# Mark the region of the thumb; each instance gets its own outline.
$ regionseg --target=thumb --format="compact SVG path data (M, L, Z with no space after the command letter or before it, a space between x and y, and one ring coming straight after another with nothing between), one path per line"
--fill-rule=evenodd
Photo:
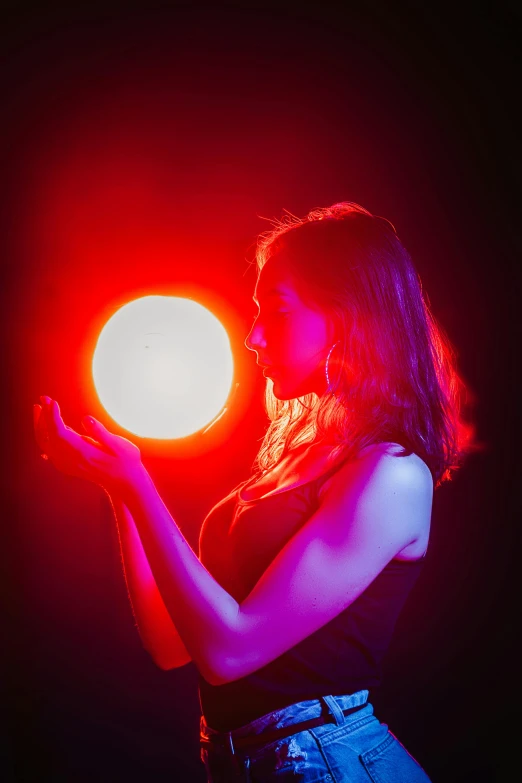
M96 430L96 420L91 416L84 416L81 421L82 424L85 430L89 432L94 430L95 428Z
M94 437L95 436L98 440L102 442L106 440L110 437L110 433L103 425L103 424L91 416L84 416L81 421L82 424L85 430Z
M112 448L113 435L107 430L103 424L93 417L89 415L90 416L84 416L81 421L82 425L87 433L96 441L101 444Z

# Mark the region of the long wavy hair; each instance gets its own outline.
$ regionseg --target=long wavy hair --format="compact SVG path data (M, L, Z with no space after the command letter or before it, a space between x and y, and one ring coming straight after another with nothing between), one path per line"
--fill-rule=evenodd
M302 219L288 213L280 220L271 221L272 228L258 236L255 257L258 275L271 257L279 257L298 283L300 296L307 305L324 313L339 339L330 355L329 367L330 387L321 397L314 393L289 400L278 400L273 393L273 381L266 379L265 408L270 422L252 467L257 478L276 466L289 452L305 444L325 441L332 444L331 460L355 458L362 448L376 442L394 442L402 445L402 457L414 452L428 464L436 488L463 464L466 455L485 446L475 441L476 426L464 417L464 410L473 408L477 400L457 372L455 348L431 312L419 275L391 223L352 202L341 202L327 208L315 209Z

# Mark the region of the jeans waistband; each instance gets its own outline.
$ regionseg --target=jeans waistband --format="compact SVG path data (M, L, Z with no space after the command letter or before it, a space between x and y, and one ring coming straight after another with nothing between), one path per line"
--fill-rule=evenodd
M208 747L209 745L228 753L235 754L235 743L240 747L248 743L248 738L255 738L255 745L259 744L266 734L266 743L272 741L270 737L279 729L289 726L287 734L292 734L291 727L296 724L318 718L325 718L342 726L347 718L345 711L349 714L359 708L366 706L368 701L369 690L361 690L349 695L334 695L322 696L317 699L306 700L292 704L267 714L249 723L228 732L218 731L208 726L203 715L200 721L200 743Z

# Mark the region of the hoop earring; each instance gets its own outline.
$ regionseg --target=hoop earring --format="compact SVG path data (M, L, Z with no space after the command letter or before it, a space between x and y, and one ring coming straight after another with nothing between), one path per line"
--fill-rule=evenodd
M327 392L332 392L332 386L329 375L329 362L331 354L334 349L341 341L339 340L332 345L328 354L325 365L325 372L327 387Z

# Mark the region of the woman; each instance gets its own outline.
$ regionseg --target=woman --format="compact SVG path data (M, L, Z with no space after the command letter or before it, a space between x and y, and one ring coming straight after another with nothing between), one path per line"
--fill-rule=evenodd
M111 433L92 417L82 420L88 435L80 435L64 425L56 402L44 397L35 409L36 435L41 449L59 470L99 483L110 495L117 519L129 596L144 645L161 669L177 668L192 660L198 669L201 708L201 755L210 781L399 781L428 781L427 775L386 726L376 718L367 696L380 682L382 662L398 616L423 564L428 546L433 490L450 476L473 446L473 427L463 422L460 409L464 387L455 369L452 348L423 299L420 280L392 225L352 202L312 211L304 220L288 216L259 238L256 255L258 275L254 299L260 308L246 341L268 378L265 399L270 422L254 465L254 473L212 509L202 525L198 559L162 502L134 444Z

